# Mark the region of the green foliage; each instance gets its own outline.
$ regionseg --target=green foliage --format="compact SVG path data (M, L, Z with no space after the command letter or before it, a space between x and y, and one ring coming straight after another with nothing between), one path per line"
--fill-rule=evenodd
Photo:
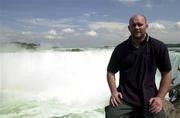
M178 44L167 44L168 47L180 47L180 44L176 43Z
M38 46L39 48L40 44L29 43L23 42L12 42L12 43L17 45L21 47L26 49L30 49L34 50L37 49Z

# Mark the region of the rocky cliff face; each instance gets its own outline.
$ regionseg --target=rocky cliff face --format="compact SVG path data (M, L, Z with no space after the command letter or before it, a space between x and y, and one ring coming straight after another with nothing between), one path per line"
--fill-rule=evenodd
M180 105L178 104L173 104L170 102L166 100L164 102L164 109L166 114L166 118L180 118Z
M180 118L180 83L175 84L174 81L174 80L178 78L176 77L172 79L171 86L169 92L169 99L170 97L169 101L165 100L164 103L164 109L166 114L166 118ZM180 70L180 64L177 69L179 72Z

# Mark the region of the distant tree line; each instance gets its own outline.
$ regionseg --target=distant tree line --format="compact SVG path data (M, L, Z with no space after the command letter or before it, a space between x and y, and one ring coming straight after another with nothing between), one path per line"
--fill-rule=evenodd
M169 47L180 47L180 43L176 43L178 44L165 44Z
M32 43L20 42L10 42L17 45L23 48L30 49L35 49L39 46L41 45L39 44Z

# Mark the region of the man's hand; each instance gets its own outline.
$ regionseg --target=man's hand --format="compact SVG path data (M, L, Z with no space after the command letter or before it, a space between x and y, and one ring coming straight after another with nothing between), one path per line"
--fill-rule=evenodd
M149 102L150 107L149 111L151 111L153 113L157 113L161 111L163 106L163 99L159 97L154 97L150 99Z
M122 96L121 92L116 92L111 94L110 103L114 106L112 107L119 106L117 105L121 103Z

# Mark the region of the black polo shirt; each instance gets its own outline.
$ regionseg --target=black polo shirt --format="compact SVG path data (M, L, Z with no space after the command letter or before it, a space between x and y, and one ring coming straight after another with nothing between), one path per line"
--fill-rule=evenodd
M149 101L150 98L156 96L158 91L155 82L155 76L157 68L161 71L160 72L166 71L170 71L171 69L171 65L169 57L168 50L165 44L162 42L147 35L145 40L140 44L139 48L135 48L132 44L131 41L131 37L117 46L114 50L113 52L107 68L107 71L114 73L120 72L120 78L119 85L117 89L122 93L124 101L134 106L144 107L148 107Z

